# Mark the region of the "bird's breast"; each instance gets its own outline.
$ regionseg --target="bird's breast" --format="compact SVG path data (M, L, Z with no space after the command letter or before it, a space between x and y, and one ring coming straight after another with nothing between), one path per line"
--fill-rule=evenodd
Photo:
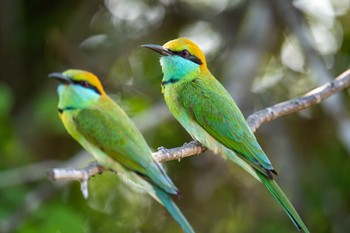
M163 86L163 93L165 101L168 106L169 110L175 118L179 121L179 117L180 119L183 112L184 113L185 110L183 108L180 97L178 93L178 85L174 84L169 84L165 86Z
M78 110L73 110L75 111L63 111L60 115L61 120L67 131L75 140L79 141L80 139L80 134L77 129L76 124L74 119L78 113Z

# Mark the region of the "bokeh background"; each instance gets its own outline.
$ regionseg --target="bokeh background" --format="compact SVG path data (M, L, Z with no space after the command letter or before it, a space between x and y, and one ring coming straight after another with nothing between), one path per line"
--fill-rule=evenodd
M147 0L76 0L46 1L0 0L0 223L0 232L180 232L180 228L163 207L146 195L129 188L115 175L108 172L93 178L89 181L90 198L84 201L78 182L52 182L47 179L46 170L55 167L83 167L93 160L66 132L58 117L56 108L58 99L56 92L57 83L47 78L48 73L73 68L85 69L96 73L101 79L107 92L122 106L138 125L153 150L161 146L169 148L180 146L192 139L169 114L160 91L161 74L158 55L140 47L141 44L150 43L163 44L169 40L182 36L191 37L205 52L210 70L224 84L235 99L246 117L256 111L285 100L297 97L330 80L349 68L350 58L350 0L297 0L291 1L269 0ZM344 91L319 105L264 125L255 133L279 174L277 180L299 212L311 232L350 232L350 138L349 91ZM176 201L197 232L296 232L293 224L263 186L235 165L209 152L198 156L165 163L169 174L183 194Z

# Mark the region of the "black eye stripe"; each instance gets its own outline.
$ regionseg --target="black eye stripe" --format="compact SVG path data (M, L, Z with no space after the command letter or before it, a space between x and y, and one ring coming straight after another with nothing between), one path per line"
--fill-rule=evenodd
M183 54L184 56L183 52L184 50L179 51L175 51L169 50L171 52L176 55L183 57L183 58L191 61L199 65L203 64L201 60L197 57L193 55L187 50L186 51L188 52L188 56L184 57Z
M94 91L98 94L102 94L101 93L98 89L98 88L90 84L89 82L85 81L77 80L73 80L73 82L74 84L82 86L82 87L90 89Z
M201 60L197 57L192 55L191 55L186 59L190 60L195 63L199 65L203 64Z
M181 51L175 51L169 50L174 54L180 56L184 57L183 56L182 54L183 50ZM192 55L188 52L190 56ZM187 51L187 50L186 49L186 51Z

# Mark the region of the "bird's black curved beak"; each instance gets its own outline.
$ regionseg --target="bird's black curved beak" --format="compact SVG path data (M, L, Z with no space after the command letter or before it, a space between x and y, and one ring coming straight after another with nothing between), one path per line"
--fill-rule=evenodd
M156 52L157 52L163 56L168 56L173 55L175 54L171 51L166 49L159 45L153 44L143 44L145 45L141 45L141 47L144 47L152 50Z
M68 85L72 83L72 80L62 74L63 73L56 72L52 73L51 73L47 76L50 78L58 80L59 82L63 84Z

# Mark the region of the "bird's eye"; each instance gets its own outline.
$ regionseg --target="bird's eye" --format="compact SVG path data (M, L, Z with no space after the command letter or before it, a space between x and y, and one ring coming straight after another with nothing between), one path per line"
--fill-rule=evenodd
M190 55L189 51L185 49L181 51L181 56L186 58L187 57Z
M79 84L83 87L89 87L89 83L86 81L80 81Z

